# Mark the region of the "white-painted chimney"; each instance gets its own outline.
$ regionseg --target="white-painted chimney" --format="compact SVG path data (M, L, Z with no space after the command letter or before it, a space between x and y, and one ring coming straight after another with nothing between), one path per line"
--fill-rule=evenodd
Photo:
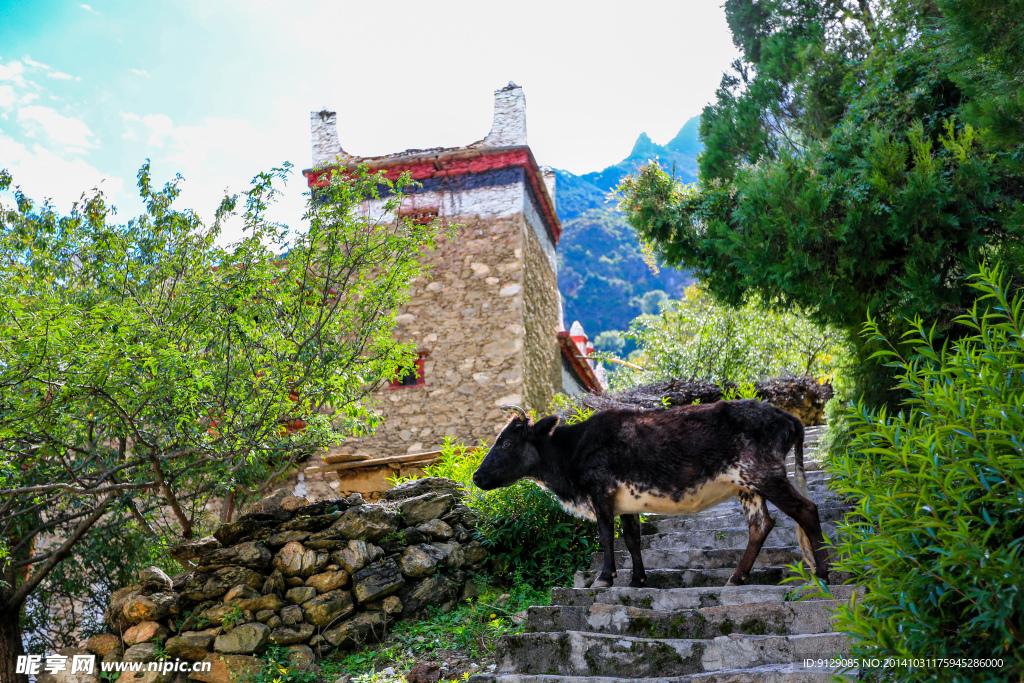
M526 126L526 111L525 98L522 88L511 81L507 86L495 92L494 113L491 131L482 142L484 146L495 147L527 145Z

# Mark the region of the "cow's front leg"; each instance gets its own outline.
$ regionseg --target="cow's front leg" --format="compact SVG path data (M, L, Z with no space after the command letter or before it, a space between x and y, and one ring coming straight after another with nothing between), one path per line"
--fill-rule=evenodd
M641 557L641 526L638 514L622 514L620 518L622 537L632 559L632 577L630 583L630 587L644 587L646 583L646 576Z
M603 501L599 503L595 501L594 506L600 541L603 549L603 556L604 560L601 572L590 588L604 588L611 587L616 574L615 570L614 547L614 516L612 508L609 502Z

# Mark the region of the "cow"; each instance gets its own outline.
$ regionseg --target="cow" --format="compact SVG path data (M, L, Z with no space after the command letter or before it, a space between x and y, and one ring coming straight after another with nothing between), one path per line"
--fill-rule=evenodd
M743 585L773 523L766 505L768 500L798 523L798 540L804 556L820 581L828 582L829 563L816 506L807 491L803 462L803 423L786 411L755 400L737 400L653 410L615 409L600 411L580 423L560 426L557 414L531 422L523 409L515 406L501 407L513 414L472 477L476 486L485 491L507 486L521 480L531 480L553 493L567 511L597 522L603 553L603 567L592 588L610 587L616 574L614 556L614 517L620 516L622 537L633 561L631 587L642 587L647 582L640 551L640 513L674 514L695 513L737 496L749 526L748 546L727 585ZM788 478L784 459L791 446L795 454L795 486Z

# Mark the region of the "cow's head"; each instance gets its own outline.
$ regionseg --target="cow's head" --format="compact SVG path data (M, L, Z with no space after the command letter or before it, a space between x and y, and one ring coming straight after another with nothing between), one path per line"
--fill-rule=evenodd
M533 474L540 461L538 443L548 438L558 423L558 416L548 416L531 425L524 410L515 406L503 406L502 410L508 410L513 413L513 417L501 432L490 450L473 476L474 483L482 490L490 490L510 485Z

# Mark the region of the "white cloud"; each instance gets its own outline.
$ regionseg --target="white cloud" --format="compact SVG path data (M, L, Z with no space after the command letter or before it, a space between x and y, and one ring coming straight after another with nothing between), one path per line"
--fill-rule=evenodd
M6 109L25 105L39 98L35 93L19 93L13 86L7 85L0 85L0 108Z
M100 13L99 12L92 8L90 5L86 4L80 4L79 7L87 11L98 15Z
M13 61L6 65L0 64L0 81L12 81L15 86L22 87L28 85L23 76L24 72L24 65L18 61Z
M80 82L81 78L63 72L57 71L53 71L48 73L48 77L57 79L62 80L76 80Z
M142 123L150 129L151 133L148 141L150 145L161 147L164 145L164 139L172 135L174 128L173 122L170 117L161 114L142 116Z
M50 70L51 68L50 66L33 60L26 56L23 59L24 63L34 67L39 68L46 70Z
M25 128L27 134L34 137L41 130L50 141L68 148L87 148L96 146L92 140L93 134L86 124L78 119L61 115L54 109L38 105L33 105L20 108L17 115L18 122Z
M123 189L123 180L106 175L80 158L69 158L54 153L38 144L30 147L0 133L0 159L4 159L4 167L10 170L16 185L20 186L27 196L38 202L50 197L59 211L66 212L82 193L98 187L111 197L119 195Z
M147 78L151 75L144 69L139 69L133 68L129 70L133 73L133 74Z

